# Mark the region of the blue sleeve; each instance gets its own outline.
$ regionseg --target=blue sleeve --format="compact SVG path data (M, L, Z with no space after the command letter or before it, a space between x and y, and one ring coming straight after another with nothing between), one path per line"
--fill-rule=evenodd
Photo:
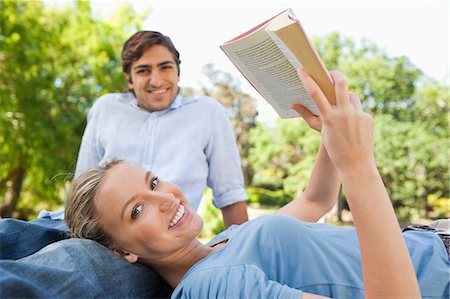
M214 197L213 203L218 208L230 205L240 201L248 200L244 187L244 180L241 165L241 161L234 134L231 124L227 116L224 108L216 101L212 99L211 103L211 134L208 145L205 151L206 153L209 165L209 172L207 180L208 186L212 189Z
M101 108L100 104L100 99L98 99L89 111L87 119L87 124L85 130L83 134L78 156L75 174L75 177L77 177L82 173L87 170L98 165L101 160L103 156L104 151L98 141L97 136L97 127L99 126L98 113L99 108Z
M225 298L256 299L260 298L287 299L291 298L300 299L302 291L281 284L275 281L268 280L263 271L256 266L252 265L237 265L229 267L220 267L209 269L199 271L190 275L184 280L180 284L174 291L171 298L174 299L214 298Z

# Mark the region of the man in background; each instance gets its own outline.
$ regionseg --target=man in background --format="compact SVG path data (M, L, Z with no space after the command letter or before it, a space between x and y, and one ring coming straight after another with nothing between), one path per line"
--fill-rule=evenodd
M180 56L169 37L153 31L140 31L131 36L124 46L122 52L122 66L128 82L129 93L108 94L99 98L90 111L79 154L75 176L88 169L110 159L122 159L136 164L156 174L161 178L176 183L188 197L193 208L197 210L206 185L212 189L214 198L213 202L215 206L221 209L225 227L234 224L240 224L248 220L246 205L247 196L244 189L244 183L239 154L230 122L222 106L214 99L207 97L183 97L179 94L180 66Z

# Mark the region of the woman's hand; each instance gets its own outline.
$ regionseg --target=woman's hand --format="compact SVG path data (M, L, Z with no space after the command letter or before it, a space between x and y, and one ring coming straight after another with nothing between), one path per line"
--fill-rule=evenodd
M320 117L313 115L300 105L293 106L294 109L306 120L310 127L321 131L323 142L330 157L338 169L366 165L374 166L374 155L373 120L371 116L363 111L359 97L355 94L349 93L346 80L339 72L335 71L331 72L335 85L336 97L336 105L331 105L313 79L301 68L299 75L306 89L315 103L320 113Z
M291 104L291 108L295 110L307 123L311 128L316 130L320 132L322 127L322 123L320 117L311 113L309 110L299 103Z

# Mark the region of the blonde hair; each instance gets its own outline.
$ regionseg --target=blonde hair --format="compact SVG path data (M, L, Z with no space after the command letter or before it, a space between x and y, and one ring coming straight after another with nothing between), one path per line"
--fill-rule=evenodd
M83 173L71 183L67 196L65 206L65 220L70 230L70 235L74 237L94 240L109 248L112 244L112 239L102 226L100 222L100 216L95 206L95 201L98 195L99 189L107 171L114 166L123 162L122 160L111 160L102 165L88 170Z

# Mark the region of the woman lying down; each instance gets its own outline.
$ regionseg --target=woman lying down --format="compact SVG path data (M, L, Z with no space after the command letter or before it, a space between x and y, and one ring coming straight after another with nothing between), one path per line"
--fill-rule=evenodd
M320 117L313 115L301 105L292 105L311 127L321 132L322 140L308 186L304 193L272 215L263 216L238 226L233 226L219 235L217 241L207 246L196 240L203 226L202 218L191 210L188 200L176 185L159 179L155 174L123 161L114 161L84 173L72 183L66 203L65 216L73 236L96 240L132 263L139 262L152 268L174 288L172 298L419 298L449 298L449 255L443 241L445 234L412 230L401 233L393 208L375 163L373 136L373 119L363 111L358 96L348 92L346 81L339 72L332 72L338 104L331 106L319 88L303 69L299 75L319 110ZM354 219L356 229L314 223L334 206L341 183Z

